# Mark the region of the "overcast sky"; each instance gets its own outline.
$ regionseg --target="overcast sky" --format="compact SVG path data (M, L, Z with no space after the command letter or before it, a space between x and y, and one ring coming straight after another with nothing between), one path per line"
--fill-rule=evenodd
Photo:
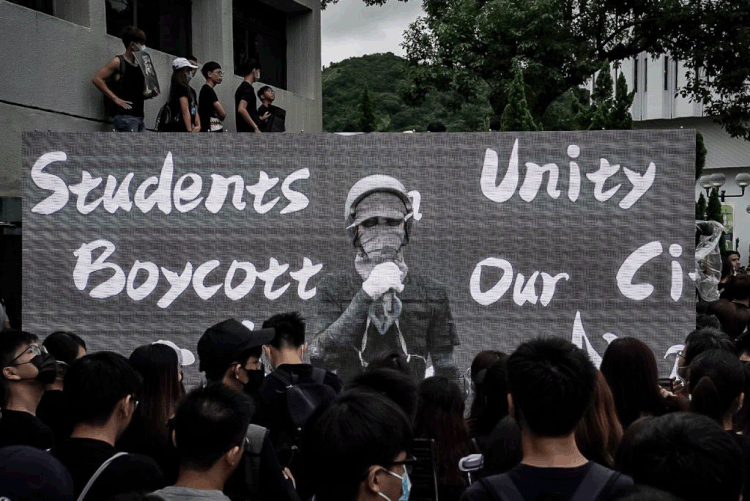
M404 52L400 45L403 40L403 33L414 20L422 13L421 0L410 0L406 2L390 0L383 6L375 6L367 7L362 0L339 0L337 4L329 5L322 13L322 64L326 66L344 59L367 54L391 52L403 56Z

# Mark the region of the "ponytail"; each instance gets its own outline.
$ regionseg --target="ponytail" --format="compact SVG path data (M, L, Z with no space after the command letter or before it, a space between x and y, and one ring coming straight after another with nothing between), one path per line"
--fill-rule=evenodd
M692 392L691 397L690 410L707 416L721 423L722 423L725 414L728 409L723 408L724 404L718 389L711 378L707 376L703 376L695 386Z

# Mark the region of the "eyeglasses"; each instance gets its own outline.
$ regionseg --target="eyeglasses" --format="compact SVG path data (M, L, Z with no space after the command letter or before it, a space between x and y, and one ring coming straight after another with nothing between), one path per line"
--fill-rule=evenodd
M27 353L31 353L35 357L43 353L47 353L46 347L36 344L31 344L30 346L17 356L10 361L6 366L15 366L22 365L30 363L30 361L20 363L16 364L14 362Z
M399 465L403 465L407 474L411 475L414 463L417 463L417 458L411 454L407 454L407 457L403 460L399 461L395 461L390 464L390 466Z
M131 397L131 399L130 399L134 406L134 410L138 408L139 404L139 400L134 397L134 395L130 395Z

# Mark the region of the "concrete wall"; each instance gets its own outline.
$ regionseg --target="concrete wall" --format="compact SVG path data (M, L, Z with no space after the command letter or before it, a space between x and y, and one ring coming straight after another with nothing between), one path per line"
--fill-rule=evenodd
M4 82L0 89L0 197L21 197L21 135L23 131L44 130L81 132L110 130L105 120L102 96L90 82L96 71L114 56L125 51L119 38L106 34L105 0L55 0L55 17L0 0L0 66ZM288 90L277 90L277 105L287 110L286 126L289 132L322 132L322 107L319 2L299 0L294 3L310 9L289 18L287 25L287 44ZM229 131L235 131L234 91L242 80L232 74L232 0L193 0L193 51L201 63L213 59L223 65L226 72L224 81L217 89L217 94L229 115L224 123ZM166 99L174 56L151 50L162 91L161 97L145 102L145 120L147 127L153 127L157 112ZM192 85L197 90L204 82L199 73Z

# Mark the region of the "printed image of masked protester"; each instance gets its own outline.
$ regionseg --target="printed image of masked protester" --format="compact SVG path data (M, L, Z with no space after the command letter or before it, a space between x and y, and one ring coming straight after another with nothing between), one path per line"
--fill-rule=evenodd
M311 363L336 372L345 383L362 371L374 357L383 352L395 350L406 357L412 374L419 380L424 378L430 361L435 374L455 379L458 372L453 357L453 349L459 342L451 311L446 288L439 282L409 270L403 250L410 241L413 215L411 201L403 184L395 178L384 175L372 175L359 180L349 191L345 205L345 226L356 250L353 268L323 276L318 284L311 317L311 332L315 333L309 348Z
M54 435L50 428L36 417L36 410L45 390L45 386L55 381L57 366L55 359L47 353L45 348L39 345L37 336L24 331L4 330L0 338L0 365L2 369L2 416L0 420L0 447L12 445L25 445L45 449L51 448L54 444Z

